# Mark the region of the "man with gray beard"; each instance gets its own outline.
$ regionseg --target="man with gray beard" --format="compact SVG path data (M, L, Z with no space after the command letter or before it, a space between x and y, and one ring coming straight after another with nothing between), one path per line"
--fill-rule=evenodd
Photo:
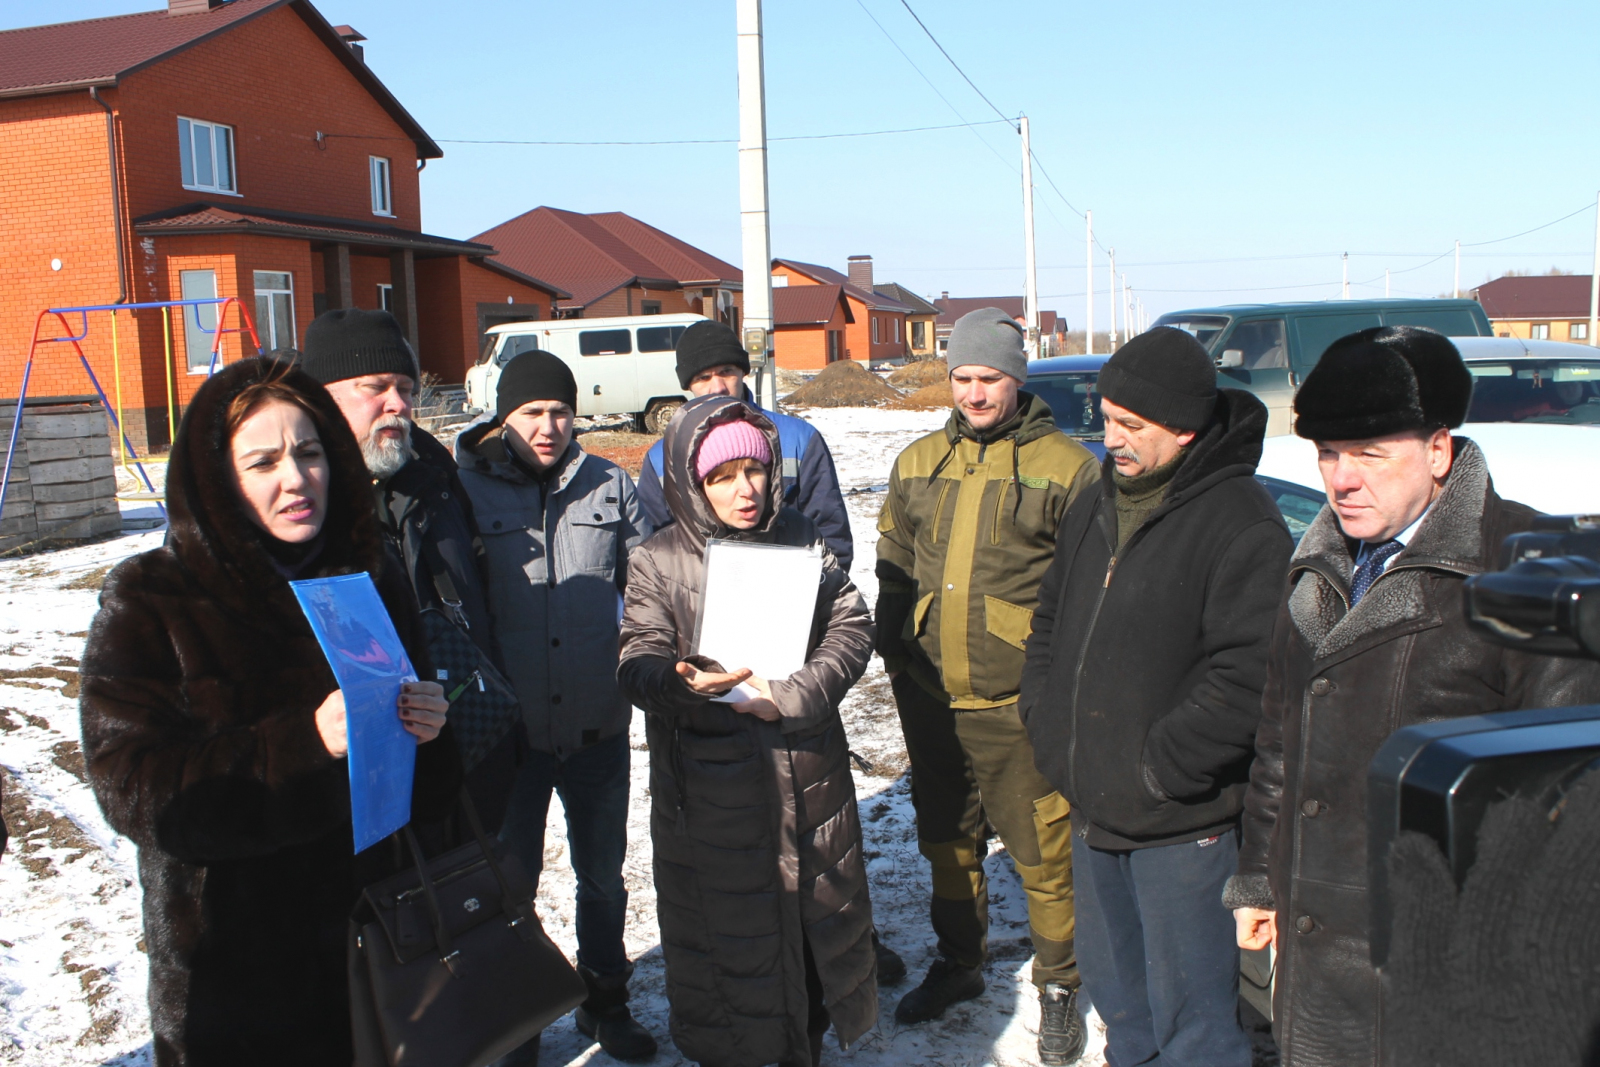
M359 442L370 473L386 544L410 579L420 607L434 607L456 620L493 662L500 662L488 605L485 555L471 507L450 451L410 419L420 377L417 358L390 312L340 308L317 317L306 331L301 367L326 386ZM497 832L516 771L520 731L512 730L468 775L467 786L489 832Z

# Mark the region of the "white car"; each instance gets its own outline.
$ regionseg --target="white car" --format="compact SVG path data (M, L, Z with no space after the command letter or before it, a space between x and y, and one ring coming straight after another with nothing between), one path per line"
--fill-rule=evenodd
M1469 422L1454 433L1475 441L1485 455L1496 492L1501 496L1551 514L1600 514L1600 426L1526 422ZM1314 443L1292 435L1266 439L1257 473L1272 490L1269 479L1310 490L1310 494L1296 494L1297 514L1279 500L1297 538L1305 526L1294 529L1296 516L1306 523L1305 506L1324 494Z

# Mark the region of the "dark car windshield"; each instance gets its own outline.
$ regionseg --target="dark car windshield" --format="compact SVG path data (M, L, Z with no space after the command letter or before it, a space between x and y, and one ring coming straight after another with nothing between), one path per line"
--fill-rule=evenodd
M1591 360L1517 358L1503 361L1468 361L1467 366L1474 380L1474 390L1468 416L1468 422L1522 422L1590 425L1600 424L1600 359Z
M1269 491L1282 514L1293 540L1297 545L1326 502L1324 495L1310 488L1269 476L1257 475L1257 480Z
M1191 334L1209 351L1213 343L1231 319L1224 315L1204 315L1181 313L1174 313L1159 317L1154 325L1177 328Z
M1079 372L1029 376L1025 388L1041 398L1050 408L1059 429L1072 436L1103 436L1104 429L1099 407L1100 398L1096 388L1098 372Z

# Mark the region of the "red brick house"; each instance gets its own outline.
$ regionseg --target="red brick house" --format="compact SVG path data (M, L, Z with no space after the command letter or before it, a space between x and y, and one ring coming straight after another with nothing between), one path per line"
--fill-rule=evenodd
M388 306L401 319L426 369L457 382L477 355L479 333L491 316L548 317L562 289L492 260L494 247L421 233L419 169L442 151L364 64L355 30L331 26L308 0L171 0L164 10L0 32L0 248L0 395L15 395L37 312L46 307L236 296L251 310L264 347L296 346L314 315L326 308ZM161 310L118 313L120 383L130 436L139 445L167 441L169 373ZM191 310L172 316L170 387L179 410L205 377L211 341ZM84 394L88 385L69 348L52 344L36 366L30 394ZM114 388L109 314L91 315L85 352L108 391ZM223 358L237 360L245 349L238 336L226 336Z
M840 286L851 314L849 323L844 329L844 357L861 361L903 358L908 352L907 320L914 312L913 308L873 289L870 257L852 257L853 277L824 266L786 259L773 259L772 277L775 304L779 290L789 287L816 285Z
M842 285L800 285L777 287L772 290L774 325L773 350L778 367L788 369L819 369L846 356L845 333L855 319Z
M1555 340L1591 344L1596 340L1589 336L1589 323L1592 275L1509 275L1487 282L1473 290L1471 294L1483 307L1497 336Z
M1007 312L1020 324L1026 325L1025 297L1011 296L968 298L952 298L945 292L934 303L940 311L936 324L939 352L943 355L952 326L958 319L972 311L988 307L995 307ZM1041 358L1059 354L1067 332L1067 323L1055 311L1040 309Z
M620 211L588 214L541 206L477 235L473 240L500 249L492 262L546 280L571 292L561 303L560 316L589 318L664 313L694 313L717 319L738 331L742 298L741 269Z

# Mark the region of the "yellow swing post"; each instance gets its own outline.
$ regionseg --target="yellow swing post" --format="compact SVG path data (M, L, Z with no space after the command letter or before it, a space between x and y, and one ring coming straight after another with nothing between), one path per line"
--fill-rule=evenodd
M169 428L169 448L176 440L176 423L174 394L175 390L173 360L172 335L170 317L170 307L163 307L163 318L167 401Z

